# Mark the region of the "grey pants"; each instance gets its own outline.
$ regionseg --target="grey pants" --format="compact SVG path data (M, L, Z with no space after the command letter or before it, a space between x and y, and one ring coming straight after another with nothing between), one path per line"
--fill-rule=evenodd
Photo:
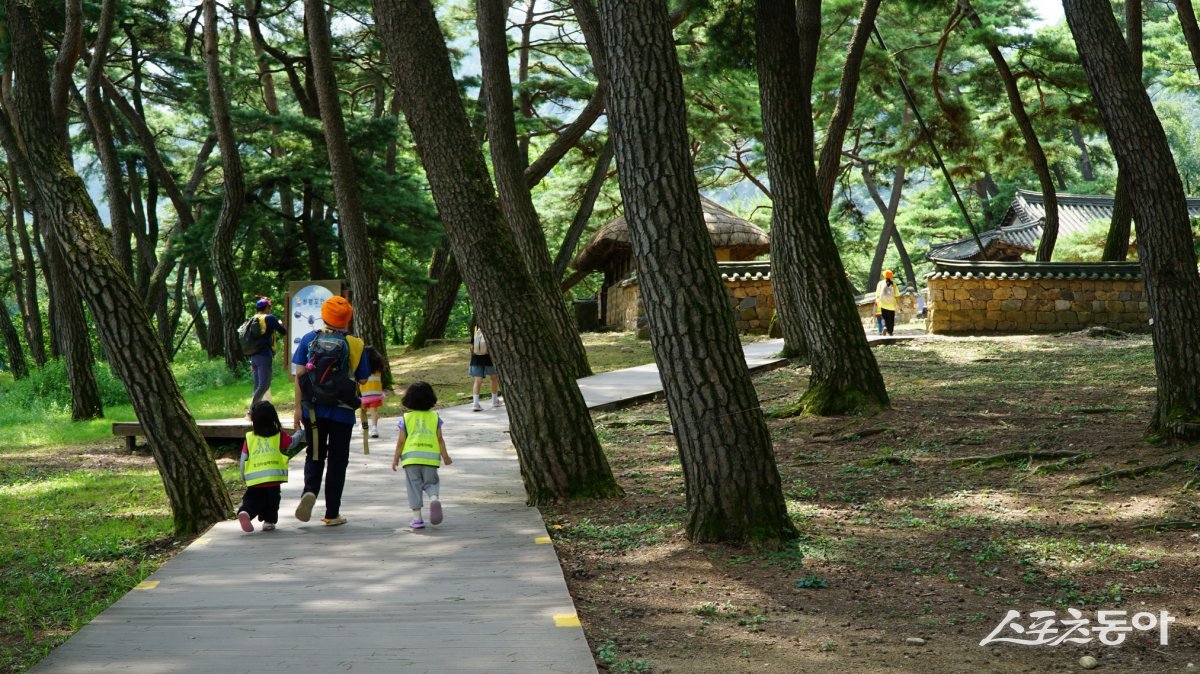
M272 353L269 349L265 349L249 357L251 365L254 386L251 406L261 401L271 387L273 359Z
M438 468L434 466L420 465L410 465L404 467L406 478L406 482L409 508L416 509L423 507L423 493L428 494L432 500L438 499L439 487Z

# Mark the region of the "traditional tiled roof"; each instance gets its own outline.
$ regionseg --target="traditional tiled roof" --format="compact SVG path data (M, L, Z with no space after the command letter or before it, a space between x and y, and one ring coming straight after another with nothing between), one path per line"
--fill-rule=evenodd
M1141 280L1142 276L1140 264L1136 262L1024 262L970 261L934 259L934 270L926 275L926 279L974 278L993 279L1036 279L1040 278L1075 279Z
M758 226L737 216L720 205L704 197L700 197L706 227L714 248L730 248L737 257L751 258L769 251L769 235ZM599 228L572 262L571 267L579 271L589 271L603 267L609 259L615 256L627 256L632 254L627 221L623 215Z
M762 261L718 262L719 270L723 281L756 280L770 280L770 260Z
M999 227L980 233L980 239L989 253L998 248L1006 248L1015 253L1032 253L1036 250L1043 232L1042 226L1045 216L1044 198L1040 191L1018 190ZM1084 231L1095 220L1111 221L1114 197L1106 195L1083 195L1062 193L1058 194L1059 238ZM926 254L927 259L963 260L977 256L978 246L972 237L967 237L932 247ZM1200 217L1200 198L1188 198L1188 212L1193 217Z

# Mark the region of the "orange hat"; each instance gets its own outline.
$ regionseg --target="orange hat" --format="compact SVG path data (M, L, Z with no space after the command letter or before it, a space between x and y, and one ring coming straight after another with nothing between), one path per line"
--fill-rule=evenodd
M886 270L884 273L884 277L887 279L891 279L894 275L892 270Z
M324 302L321 309L322 318L327 326L339 329L346 329L349 325L353 316L353 308L349 302L344 298L340 296L334 296Z

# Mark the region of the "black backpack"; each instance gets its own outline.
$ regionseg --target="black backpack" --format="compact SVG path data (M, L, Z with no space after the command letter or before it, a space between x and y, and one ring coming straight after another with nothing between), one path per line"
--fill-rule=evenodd
M245 356L253 355L269 347L270 337L266 329L266 317L255 315L250 318L242 327L239 332L239 339L242 351Z
M307 400L316 405L345 407L351 409L358 409L361 403L351 369L349 343L342 333L330 330L321 330L308 346L308 357L307 370L301 381L302 393Z

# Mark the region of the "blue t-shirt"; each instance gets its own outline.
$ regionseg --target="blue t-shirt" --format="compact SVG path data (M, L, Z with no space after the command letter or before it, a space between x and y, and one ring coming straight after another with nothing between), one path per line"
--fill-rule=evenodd
M356 420L355 411L337 406L315 405L315 411L317 419L326 419L334 422L353 425ZM310 344L317 335L319 331L312 331L304 336L297 345L292 358L292 364L304 366L308 364L308 349ZM361 356L354 372L354 379L359 381L368 379L371 374L370 366L367 358ZM301 402L306 410L308 402ZM345 336L343 331L335 331Z

